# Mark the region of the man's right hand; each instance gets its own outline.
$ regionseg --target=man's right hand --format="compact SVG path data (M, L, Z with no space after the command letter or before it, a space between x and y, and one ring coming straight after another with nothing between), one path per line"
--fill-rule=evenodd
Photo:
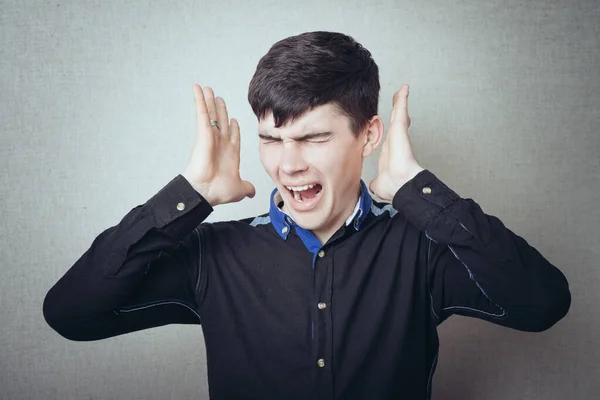
M239 201L246 197L254 198L255 188L251 183L241 179L239 170L240 160L240 129L237 120L233 118L229 121L225 101L219 97L215 98L213 91L210 87L202 88L194 83L193 88L197 122L195 143L190 160L182 176L208 201L211 206ZM209 120L215 120L219 122L220 128L211 125Z

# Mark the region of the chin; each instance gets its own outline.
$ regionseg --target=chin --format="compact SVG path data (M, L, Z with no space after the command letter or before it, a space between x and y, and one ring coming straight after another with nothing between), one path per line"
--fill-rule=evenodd
M319 220L315 220L311 218L305 218L299 217L301 218L294 218L294 219L299 226L304 229L312 231L321 229L324 224L323 221Z

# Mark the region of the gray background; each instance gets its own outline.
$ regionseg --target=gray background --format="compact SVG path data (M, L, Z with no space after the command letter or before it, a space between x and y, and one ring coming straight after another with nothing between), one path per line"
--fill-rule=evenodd
M5 399L207 399L205 356L201 327L173 325L91 343L69 342L47 327L41 313L43 296L89 246L95 236L152 195L185 167L194 138L192 82L211 86L227 101L230 113L242 126L242 176L256 184L256 199L219 207L209 220L237 219L265 212L272 184L258 161L256 121L246 100L248 84L260 57L279 39L310 30L333 30L350 34L371 51L381 71L380 113L387 125L393 92L404 82L410 82L411 137L418 160L463 197L474 198L488 214L496 215L567 274L574 300L569 315L549 331L537 334L520 332L472 319L454 317L440 327L441 343L440 362L434 381L434 399L600 399L599 336L600 332L599 207L600 4L595 1L339 1L252 1L1 1L0 26L0 223L0 398ZM364 179L371 180L376 172L377 155L365 165Z

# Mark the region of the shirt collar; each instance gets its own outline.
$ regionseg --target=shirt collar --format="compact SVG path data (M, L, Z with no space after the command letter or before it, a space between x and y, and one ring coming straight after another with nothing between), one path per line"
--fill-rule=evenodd
M270 198L270 209L269 214L271 222L273 226L281 238L285 240L290 232L291 226L295 226L299 234L303 234L308 232L296 224L297 223L277 206L282 201L281 197L276 188L272 192ZM346 226L352 225L358 231L362 223L365 219L372 205L372 198L364 181L361 179L360 183L361 187L361 193L353 212L350 217L346 220Z

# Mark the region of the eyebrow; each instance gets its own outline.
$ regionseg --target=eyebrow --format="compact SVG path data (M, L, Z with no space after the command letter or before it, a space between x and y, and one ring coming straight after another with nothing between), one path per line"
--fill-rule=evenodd
M298 141L314 139L323 139L335 134L331 131L324 131L322 132L310 132L300 136L292 138L293 140ZM261 139L268 140L280 140L280 138L271 135L265 132L259 132L258 135Z

